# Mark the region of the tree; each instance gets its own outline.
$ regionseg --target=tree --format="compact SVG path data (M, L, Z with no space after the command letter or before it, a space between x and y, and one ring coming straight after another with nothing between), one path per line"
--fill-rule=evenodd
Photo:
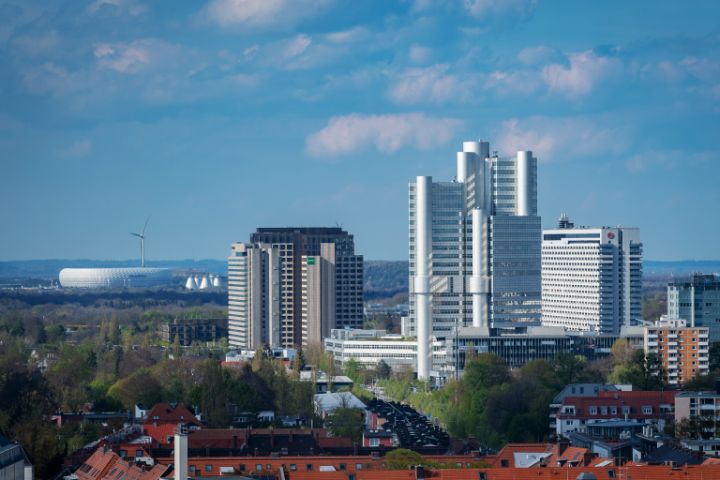
M173 345L173 357L176 358L180 358L182 352L179 335L177 333L174 338Z
M376 373L377 377L381 379L385 379L389 378L392 374L392 368L384 360L380 360L376 368Z
M108 391L108 396L122 403L125 408L130 409L137 403L142 403L146 405L153 405L161 401L163 396L162 386L152 373L149 368L142 368L121 379L111 386Z
M510 380L510 373L506 363L501 357L493 353L482 353L474 360L466 365L463 381L470 389L487 389L495 385L505 383Z
M356 443L361 441L364 428L364 415L362 410L358 408L342 407L338 407L327 417L327 427L334 437L349 437Z
M414 466L422 465L426 462L423 456L416 452L408 449L400 448L388 452L385 456L384 461L387 469L392 470L406 470Z
M611 382L620 383L629 383L641 390L660 390L665 387L666 377L666 373L662 365L662 362L655 352L651 352L646 355L643 350L635 350L629 362L624 364L620 364L615 367L609 379Z
M611 350L612 353L613 365L621 365L631 363L634 351L634 350L627 339L621 338L613 343Z
M359 363L355 359L351 357L345 363L343 367L343 374L352 379L354 383L361 383L361 367Z

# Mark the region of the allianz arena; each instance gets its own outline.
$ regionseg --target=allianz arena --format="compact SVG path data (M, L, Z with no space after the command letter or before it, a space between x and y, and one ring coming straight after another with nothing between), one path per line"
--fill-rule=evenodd
M58 274L61 287L76 288L141 288L167 285L171 283L172 274L170 269L162 268L134 267L130 268L65 268Z

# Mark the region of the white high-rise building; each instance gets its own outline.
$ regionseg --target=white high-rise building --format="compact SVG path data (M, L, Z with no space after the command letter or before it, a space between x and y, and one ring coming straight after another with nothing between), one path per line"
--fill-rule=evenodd
M486 327L518 322L540 324L540 244L541 226L537 211L537 161L529 151L519 151L514 159L491 156L489 142L471 141L463 143L463 151L457 153L457 177L450 182L434 182L431 176L419 176L409 187L410 330L418 339L418 377L425 379L430 377L430 337L445 338L457 327L467 326Z
M622 325L630 325L632 320L642 318L642 247L638 228L608 227L597 228L575 227L563 215L558 229L543 230L542 253L542 324L549 326L560 326L570 330L618 334Z

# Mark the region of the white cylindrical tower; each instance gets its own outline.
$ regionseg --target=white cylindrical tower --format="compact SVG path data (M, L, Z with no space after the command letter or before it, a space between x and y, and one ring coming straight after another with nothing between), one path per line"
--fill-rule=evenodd
M531 204L532 192L532 182L531 178L532 174L532 151L518 151L516 161L516 215L521 216L526 216L534 214Z
M195 285L192 276L189 276L186 281L185 284L185 288L189 290L193 290L195 289Z
M466 152L457 152L457 181L461 183L465 183L468 179L470 175L474 173L475 166L477 157L474 153Z
M174 480L187 480L188 474L188 444L187 427L182 424L178 424L174 437Z
M487 251L486 244L487 238L486 231L487 217L485 211L477 208L472 211L472 274L470 284L470 291L472 295L473 303L472 323L474 327L481 327L488 326L487 313L488 307L487 298L489 291L489 282L487 274Z
M201 282L199 288L204 290L210 288L211 284L211 282L208 278L207 276L203 276L201 280Z
M414 282L417 346L417 375L419 380L427 380L430 376L430 344L431 322L430 287L429 277L430 265L432 216L431 211L432 177L426 176L418 176L416 180L415 193L415 273Z

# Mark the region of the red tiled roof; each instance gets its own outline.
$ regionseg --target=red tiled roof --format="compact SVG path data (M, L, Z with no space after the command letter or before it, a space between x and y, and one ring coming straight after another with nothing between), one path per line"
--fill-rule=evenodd
M575 414L565 414L562 407L558 410L557 418L587 418L608 419L625 417L620 407L627 406L631 408L628 418L658 418L660 405L674 405L674 399L678 392L674 391L600 391L597 396L588 397L568 396L561 402L563 406L575 406ZM609 408L606 414L601 413L600 407L617 407L616 413L612 414ZM643 414L642 406L653 406L653 411L649 414ZM591 406L598 407L597 414L590 415L589 410Z
M152 407L152 409L148 412L144 422L146 424L154 424L171 423L175 425L182 423L194 424L200 426L201 424L190 410L182 404L159 403Z
M96 450L75 472L79 480L116 480L120 478L123 480L158 480L167 469L165 465L157 464L148 469L142 468L136 465L132 462L126 462L111 450L106 450L102 447Z
M482 460L488 461L494 467L501 467L503 464L510 468L515 467L515 453L544 453L549 454L544 463L548 466L558 466L558 462L567 467L587 466L601 462L609 459L594 456L589 449L570 446L566 446L558 456L560 449L560 444L533 443L515 444L511 443L503 447L493 459L487 458ZM540 467L539 461L536 467Z
M150 436L153 440L161 445L167 445L172 442L168 442L168 437L173 437L177 428L177 424L167 423L169 424L146 424L143 425L143 430L146 435Z

